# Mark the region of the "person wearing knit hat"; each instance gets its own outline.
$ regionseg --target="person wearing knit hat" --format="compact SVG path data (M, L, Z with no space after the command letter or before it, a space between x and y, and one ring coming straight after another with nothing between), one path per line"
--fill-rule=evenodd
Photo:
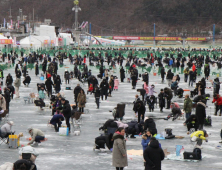
M14 122L12 121L10 121L6 123L0 128L0 135L2 138L6 138L12 133L11 128L14 124Z

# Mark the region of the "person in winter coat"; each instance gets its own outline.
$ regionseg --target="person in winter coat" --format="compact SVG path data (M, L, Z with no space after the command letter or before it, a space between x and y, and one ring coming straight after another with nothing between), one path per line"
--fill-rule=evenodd
M80 84L76 84L78 85L74 88L74 92L72 93L74 93L74 97L76 105L77 107L78 105L77 99L79 94L82 89L80 86Z
M148 130L146 131L145 132L142 136L142 140L141 144L143 148L143 151L145 151L145 150L148 146L149 143L152 136L151 132Z
M146 100L146 96L147 96L146 94L146 90L144 89L137 89L137 92L140 92L140 94L142 97L142 101Z
M192 69L193 73L196 69L196 67L194 63L193 64Z
M168 82L168 86L170 87L172 83L172 80L174 76L174 73L171 72L171 69L169 69L167 73L166 78Z
M109 78L109 74L108 69L106 69L104 74L106 75L104 75L107 81L108 81Z
M64 122L64 118L63 115L59 114L55 115L54 115L50 121L50 124L54 125L55 131L55 132L59 132L59 126L60 128L63 120Z
M202 78L201 81L202 84L201 95L205 95L206 82L205 78Z
M132 89L135 89L137 82L137 77L135 72L134 74L133 70L131 74L132 85Z
M204 68L205 79L206 77L207 81L210 73L210 70L209 65L205 65L207 66Z
M189 72L189 86L193 87L193 83L195 78L194 73L192 70L190 71Z
M189 74L189 67L187 67L184 71L184 82L187 82Z
M118 90L119 82L118 77L115 77L114 82L114 90Z
M161 69L161 75L162 83L164 83L164 78L166 73L165 72L165 68L163 66Z
M51 77L47 78L47 80L45 82L46 90L47 88L48 97L51 97L52 95L52 86L54 85L51 79Z
M155 110L154 109L154 104L156 103L156 99L154 95L150 95L152 96L148 96L146 100L149 108L149 112L153 111L152 112Z
M221 117L222 111L222 97L218 94L214 94L213 98L214 96L212 103L215 103L216 108L215 111L214 115L217 116L217 113L219 109L220 111L219 117L220 115Z
M140 134L140 130L139 125L137 121L131 121L127 123L128 127L125 129L126 133L126 137L128 137L129 134L131 134L130 138L137 138L133 135L137 135Z
M165 109L169 109L170 108L171 100L173 96L171 89L167 88L164 88L164 93L165 93L167 97L166 96L167 100L167 108Z
M15 93L17 98L21 97L19 95L19 88L21 84L21 79L17 76L16 75L16 79L14 83L15 89Z
M6 82L5 83L8 87L8 85L12 85L13 81L13 79L10 73L9 73L6 78Z
M145 89L146 93L144 97L146 98L149 92L149 87L148 89L149 86L147 82L144 82L143 87Z
M41 143L41 141L45 139L45 135L44 134L41 130L32 128L31 126L29 129L28 127L28 131L31 136L32 139L31 140L27 145L29 145L33 144L33 146L38 146L39 143Z
M45 74L47 66L47 59L45 58L42 64L42 70L44 74Z
M108 149L112 151L113 149L113 134L108 134L110 135L96 137L95 140L95 145L94 150L97 149L105 149L105 145L106 145Z
M199 128L197 129L202 130L203 129L203 125L206 118L206 106L203 100L199 100L199 102L197 102L196 111L197 121L198 119L199 124Z
M23 146L25 147L21 147L19 150L19 159L23 159L23 158L22 154L25 153L31 154L31 157L30 159L34 164L37 157L38 155L39 157L39 153L34 149L36 148L29 146Z
M36 165L32 162L25 159L21 159L17 160L15 163L14 161L13 168L11 169L16 170L37 170L37 169Z
M66 70L65 69L64 77L67 85L67 82L69 84L70 77L70 73Z
M59 93L61 89L61 83L62 85L60 77L58 74L54 82L55 88L56 93Z
M162 90L161 88L159 95L158 93L159 103L160 112L163 112L163 108L165 107L165 99L167 96L164 92L163 88Z
M44 91L44 87L41 87L41 88L38 93L39 95L39 99L40 101L44 101L45 97ZM40 107L43 111L42 106L40 106Z
M97 107L98 110L99 108L100 98L101 94L99 89L97 86L95 89L95 99Z
M191 139L191 141L196 142L197 142L196 146L194 147L197 148L202 149L204 147L201 147L203 139L204 140L207 142L208 142L208 138L207 140L208 135L206 131L207 130L200 130L195 132L190 135Z
M157 92L154 91L155 87L153 84L150 86L149 86L148 90L149 88L148 96L155 95L153 94Z
M153 137L156 133L157 135L157 130L156 125L153 119L151 118L146 117L144 123L144 131L145 131L149 130L151 133Z
M159 147L159 143L157 139L156 141L156 138L152 137L150 140L150 142L147 148L144 150L143 157L146 163L145 164L145 170L161 170L161 162L164 158L165 156L163 150Z
M24 79L23 84L27 87L28 87L31 81L31 77L27 74L26 73L25 80Z
M0 131L0 137L5 138L7 138L11 133L12 132L11 129L14 124L14 122L12 121L8 121L8 122L1 126Z
M184 122L184 126L187 126L187 134L190 134L190 132L189 132L191 128L194 128L196 132L199 126L198 119L197 121L197 116L196 115L192 115Z
M186 96L185 94L184 106L183 110L185 111L186 115L186 120L190 117L192 110L192 100L190 99L188 93Z
M105 94L105 100L107 100L107 94L108 96L107 92L109 88L109 84L108 84L106 79L102 79L104 80L100 83L101 94L101 98L103 101L103 97Z
M35 74L36 76L39 75L39 69L38 62L36 62L35 67Z
M213 82L213 93L215 94L219 94L220 87L220 83L219 78L215 78Z
M77 100L79 109L79 113L80 112L84 113L84 109L86 101L86 97L85 93L83 89L81 89L80 93L78 95Z
M125 71L123 67L121 67L120 72L120 76L121 82L124 82L125 76Z
M145 113L146 109L143 102L140 100L138 101L134 104L133 110L134 110L136 114L138 111L138 123L140 123L140 119L142 115L142 120L144 120Z
M169 114L168 117L163 120L167 120L171 118L172 117L173 117L172 121L176 120L179 116L181 116L182 113L180 108L175 107L173 108L172 109L172 113Z
M0 94L0 107L3 109L1 110L6 110L6 102L4 97Z
M66 120L66 124L69 129L69 134L71 130L70 127L70 123L71 111L71 107L68 100L65 100L63 97L61 100L62 108L62 112Z
M10 111L9 110L9 104L11 100L10 91L10 89L8 88L4 88L4 96L6 103L6 110Z
M115 168L116 166L116 170L123 170L124 168L124 167L128 166L127 155L127 153L126 142L124 138L125 132L124 128L118 128L116 132L114 133L113 138L114 142L113 147L112 160L112 164Z

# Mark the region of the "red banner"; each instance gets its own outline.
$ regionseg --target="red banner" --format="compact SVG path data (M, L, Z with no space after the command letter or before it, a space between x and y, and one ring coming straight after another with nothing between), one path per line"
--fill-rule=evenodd
M137 40L152 41L154 40L154 37L143 37L127 36L113 36L113 40ZM184 40L180 37L155 37L155 40L158 41L181 41ZM186 41L206 41L207 38L203 37L190 37L186 38Z
M48 44L48 40L44 40L44 44Z
M12 39L0 39L0 44L12 44Z

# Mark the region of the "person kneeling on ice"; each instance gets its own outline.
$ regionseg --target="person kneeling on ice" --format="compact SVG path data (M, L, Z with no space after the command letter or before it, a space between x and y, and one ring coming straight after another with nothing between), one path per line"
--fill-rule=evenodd
M64 118L63 115L59 114L55 115L54 115L50 121L50 124L54 125L55 131L58 132L59 130L59 126L60 128L63 120L64 122Z
M167 118L163 119L166 120L167 120L171 118L172 117L173 117L172 121L176 120L179 116L181 116L182 113L180 108L173 107L175 108L172 109L172 113L169 114Z
M112 133L106 136L100 136L96 138L95 139L95 148L94 146L93 150L98 149L105 149L105 145L106 145L108 149L112 151L113 145L113 138L112 140L113 135Z
M194 147L197 148L202 149L201 144L202 146L202 142L204 139L207 143L208 142L208 138L207 140L208 135L206 131L207 130L201 130L197 131L193 133L192 133L190 137L191 137L191 141L193 142L197 142L196 146Z
M31 140L27 145L29 145L34 144L32 146L38 146L39 143L41 143L41 141L45 140L45 136L43 132L41 130L32 128L28 128L28 131L31 136L32 139ZM34 141L36 143L33 144Z
M188 136L190 133L190 129L193 128L194 128L196 132L199 126L198 119L197 121L197 116L196 115L192 115L184 122L184 126L188 125L187 126L187 132Z

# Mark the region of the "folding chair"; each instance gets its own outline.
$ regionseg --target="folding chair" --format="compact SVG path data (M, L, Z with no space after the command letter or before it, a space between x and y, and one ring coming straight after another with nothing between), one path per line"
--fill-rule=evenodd
M83 112L75 112L75 114L71 116L72 128L73 133L75 133L73 132L77 130L81 131L80 128L82 127L80 126L82 123L82 115L81 117L82 113Z
M4 143L7 144L8 137L1 137L0 135L0 145Z

